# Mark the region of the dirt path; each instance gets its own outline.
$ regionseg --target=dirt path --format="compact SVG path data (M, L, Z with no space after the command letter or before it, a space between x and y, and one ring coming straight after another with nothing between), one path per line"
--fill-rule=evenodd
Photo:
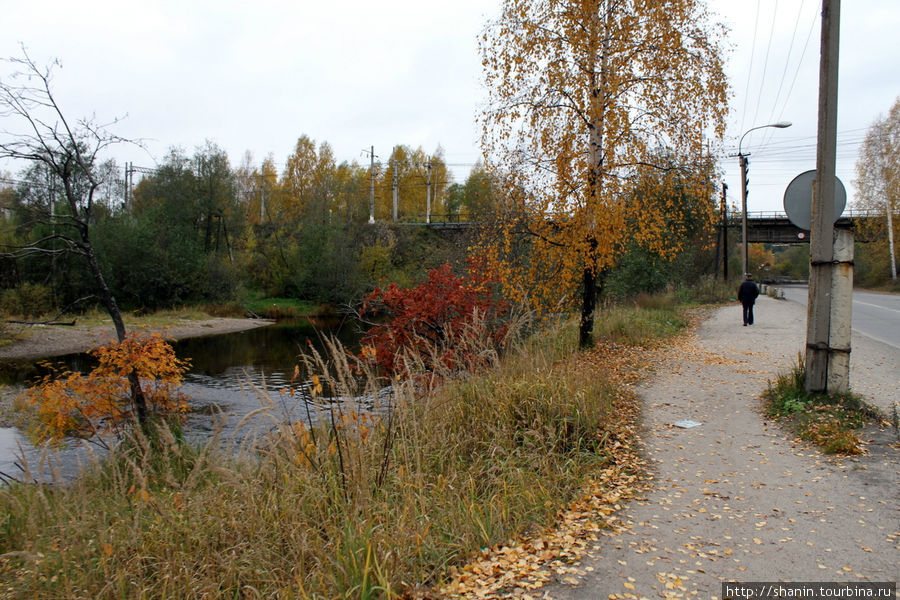
M0 360L15 360L43 358L87 351L92 347L115 338L114 328L111 324L104 326L89 327L83 326L40 326L6 325L15 334L21 334L22 338L0 348ZM212 318L204 320L192 320L184 319L173 326L141 328L135 330L160 332L172 339L180 339L237 332L272 324L267 320L238 318Z
M680 348L641 390L645 414L645 447L655 473L652 489L643 498L625 506L620 516L624 526L601 536L590 555L581 560L577 585L561 584L543 588L543 597L562 599L650 598L721 598L721 581L896 581L900 570L900 455L893 432L871 432L880 440L871 444L868 456L832 460L791 439L789 434L760 415L759 397L769 379L791 367L805 343L805 310L797 303L760 298L755 326L741 327L739 307L731 306L716 310L686 348ZM900 351L865 338L853 338L851 387L884 409L896 401ZM703 424L685 430L671 425L686 418Z

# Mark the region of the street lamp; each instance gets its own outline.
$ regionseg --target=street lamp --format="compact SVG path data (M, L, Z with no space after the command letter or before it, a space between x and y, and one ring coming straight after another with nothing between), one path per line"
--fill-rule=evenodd
M743 278L748 273L749 261L747 222L747 157L750 154L743 154L741 148L744 137L751 132L759 129L772 127L777 128L785 128L789 127L793 124L788 121L780 121L780 122L754 127L746 131L741 137L739 141L738 155L740 163L741 175L742 209L742 266Z

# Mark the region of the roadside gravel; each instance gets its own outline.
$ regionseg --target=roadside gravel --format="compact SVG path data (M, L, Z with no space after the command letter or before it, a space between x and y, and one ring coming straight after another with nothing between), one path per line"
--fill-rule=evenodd
M605 532L581 562L577 585L559 584L542 589L544 598L570 599L645 598L719 598L722 581L896 581L900 570L900 451L894 430L867 430L868 454L850 458L826 458L762 416L760 394L777 374L791 369L805 345L806 309L797 303L764 297L758 301L755 326L742 327L739 304L714 310L691 341L672 351L655 375L639 389L644 407L644 446L655 476L645 496L622 508L620 529ZM886 412L897 399L900 350L854 335L851 359L851 388ZM672 425L686 418L702 424L686 430Z

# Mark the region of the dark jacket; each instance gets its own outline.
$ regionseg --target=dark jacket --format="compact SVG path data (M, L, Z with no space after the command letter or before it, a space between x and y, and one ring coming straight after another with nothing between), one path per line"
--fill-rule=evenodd
M751 280L745 280L740 286L738 292L738 300L743 304L754 304L755 300L759 295L759 287Z

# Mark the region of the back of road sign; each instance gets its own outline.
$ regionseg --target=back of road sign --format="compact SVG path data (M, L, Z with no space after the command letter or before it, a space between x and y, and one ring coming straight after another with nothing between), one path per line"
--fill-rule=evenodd
M809 170L795 177L790 183L786 189L783 202L784 208L791 223L797 227L807 231L811 230L811 213L813 184L816 178L816 170ZM842 213L846 205L846 191L843 184L839 178L835 177L835 194L834 215L836 221Z

